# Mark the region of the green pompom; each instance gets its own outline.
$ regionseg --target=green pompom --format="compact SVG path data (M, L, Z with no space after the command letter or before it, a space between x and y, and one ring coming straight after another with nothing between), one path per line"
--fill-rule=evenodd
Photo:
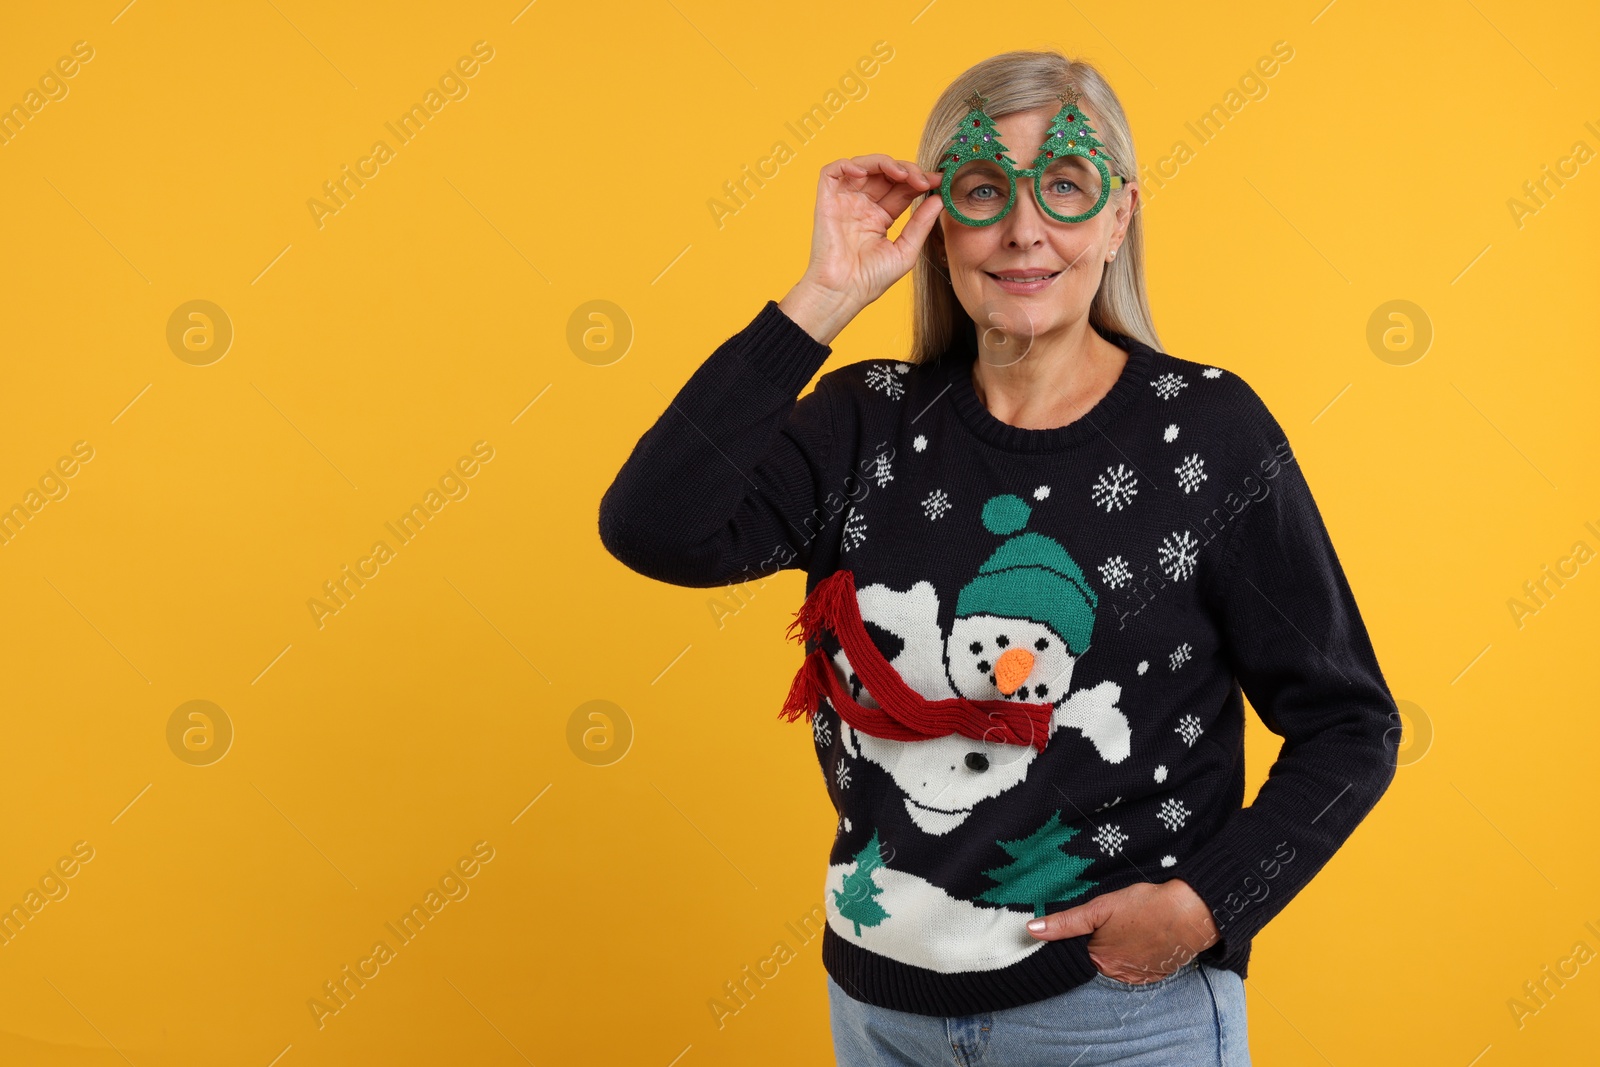
M997 535L1006 536L1023 529L1031 514L1031 507L1018 496L1011 494L1003 494L990 498L984 505L982 511L982 523L989 531Z

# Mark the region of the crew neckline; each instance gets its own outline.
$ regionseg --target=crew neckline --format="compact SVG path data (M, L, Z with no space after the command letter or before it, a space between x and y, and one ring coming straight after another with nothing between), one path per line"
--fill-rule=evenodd
M977 355L975 330L965 330L950 349L951 362L949 391L954 405L963 422L982 440L1001 449L1018 452L1046 452L1063 450L1100 433L1109 422L1126 408L1148 378L1155 351L1138 340L1095 325L1094 329L1103 338L1126 352L1128 359L1113 387L1087 411L1066 425L1047 428L1024 428L1005 423L990 412L976 393L972 377Z

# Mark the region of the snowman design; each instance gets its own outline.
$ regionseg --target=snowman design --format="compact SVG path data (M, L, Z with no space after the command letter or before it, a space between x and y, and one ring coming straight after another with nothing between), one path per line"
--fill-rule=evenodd
M984 526L998 535L1018 534L1002 544L958 595L954 622L948 637L940 631L938 592L924 580L901 592L876 583L857 591L861 617L899 638L903 646L889 662L909 686L928 701L954 696L1052 704L1050 735L1066 727L1080 731L1106 763L1119 763L1130 755L1131 732L1127 718L1116 706L1121 688L1110 680L1076 692L1069 689L1075 663L1088 647L1097 597L1078 565L1057 541L1036 532L1019 533L1030 515L1029 504L1010 493L989 499L982 511ZM941 836L962 825L978 802L997 796L1023 781L1039 751L1034 745L980 741L958 734L912 742L876 738L839 721L847 750L884 768L903 792L908 815L922 831ZM865 706L876 707L841 649L831 658L853 697Z
M888 662L906 683L927 701L950 697L1052 704L1050 736L1067 727L1081 732L1104 762L1118 764L1130 755L1131 732L1127 717L1116 707L1122 689L1110 680L1074 692L1070 685L1075 662L1088 648L1098 598L1076 562L1057 541L1036 532L1022 532L1032 511L1023 499L1009 493L991 498L981 512L985 528L1007 539L959 593L950 634L941 631L937 590L924 580L901 592L877 583L856 591L861 617L898 638L902 646ZM877 837L849 863L831 865L825 891L830 928L838 935L880 955L944 974L1010 967L1046 944L1026 931L1027 913L956 897L927 880L884 859ZM958 733L910 742L870 736L838 718L842 741L848 752L882 766L899 788L912 823L928 835L946 835L963 824L979 802L1000 795L1024 780L1040 749L1034 745L974 740ZM1079 896L1096 883L1076 877L1088 864L1054 848L1076 831L1065 828L1035 853L1064 869L1056 881L1041 889L1032 914L1044 914L1044 904ZM853 698L864 706L877 707L841 649L830 658ZM1052 828L1044 827L1030 837L1037 841Z

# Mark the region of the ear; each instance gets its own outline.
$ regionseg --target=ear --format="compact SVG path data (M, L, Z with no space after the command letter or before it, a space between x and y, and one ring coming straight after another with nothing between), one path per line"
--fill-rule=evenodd
M1139 203L1140 187L1138 181L1129 181L1124 186L1122 192L1115 205L1115 219L1110 242L1111 249L1120 249Z

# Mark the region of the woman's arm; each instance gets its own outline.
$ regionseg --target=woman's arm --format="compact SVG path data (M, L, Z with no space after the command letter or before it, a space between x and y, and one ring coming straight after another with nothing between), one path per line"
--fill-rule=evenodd
M1166 872L1188 883L1209 906L1223 939L1212 951L1224 958L1255 935L1329 860L1385 792L1395 774L1399 717L1347 580L1298 462L1287 462L1269 482L1270 494L1248 504L1238 519L1207 595L1241 688L1266 726L1285 740L1254 802L1233 813L1217 834ZM1263 405L1259 408L1268 432L1262 455L1287 438Z
M639 442L600 503L600 538L610 553L636 571L665 582L696 587L750 579L787 567L809 568L815 538L834 516L829 504L852 491L844 470L829 469L837 434L826 379L803 399L795 396L827 358L833 338L863 309L910 269L943 204L938 197L926 197L893 241L886 230L916 199L938 184L939 176L882 154L831 162L820 172L810 259L804 276L779 304L770 301L746 328L722 344L684 385L669 407Z
M786 315L777 302L769 301L746 327L727 340L700 366L637 445L602 498L599 513L599 537L612 555L635 571L664 582L700 588L755 577L789 566L807 567L819 521L818 504L826 493L833 428L829 397L822 386L797 401L796 396L832 351Z

